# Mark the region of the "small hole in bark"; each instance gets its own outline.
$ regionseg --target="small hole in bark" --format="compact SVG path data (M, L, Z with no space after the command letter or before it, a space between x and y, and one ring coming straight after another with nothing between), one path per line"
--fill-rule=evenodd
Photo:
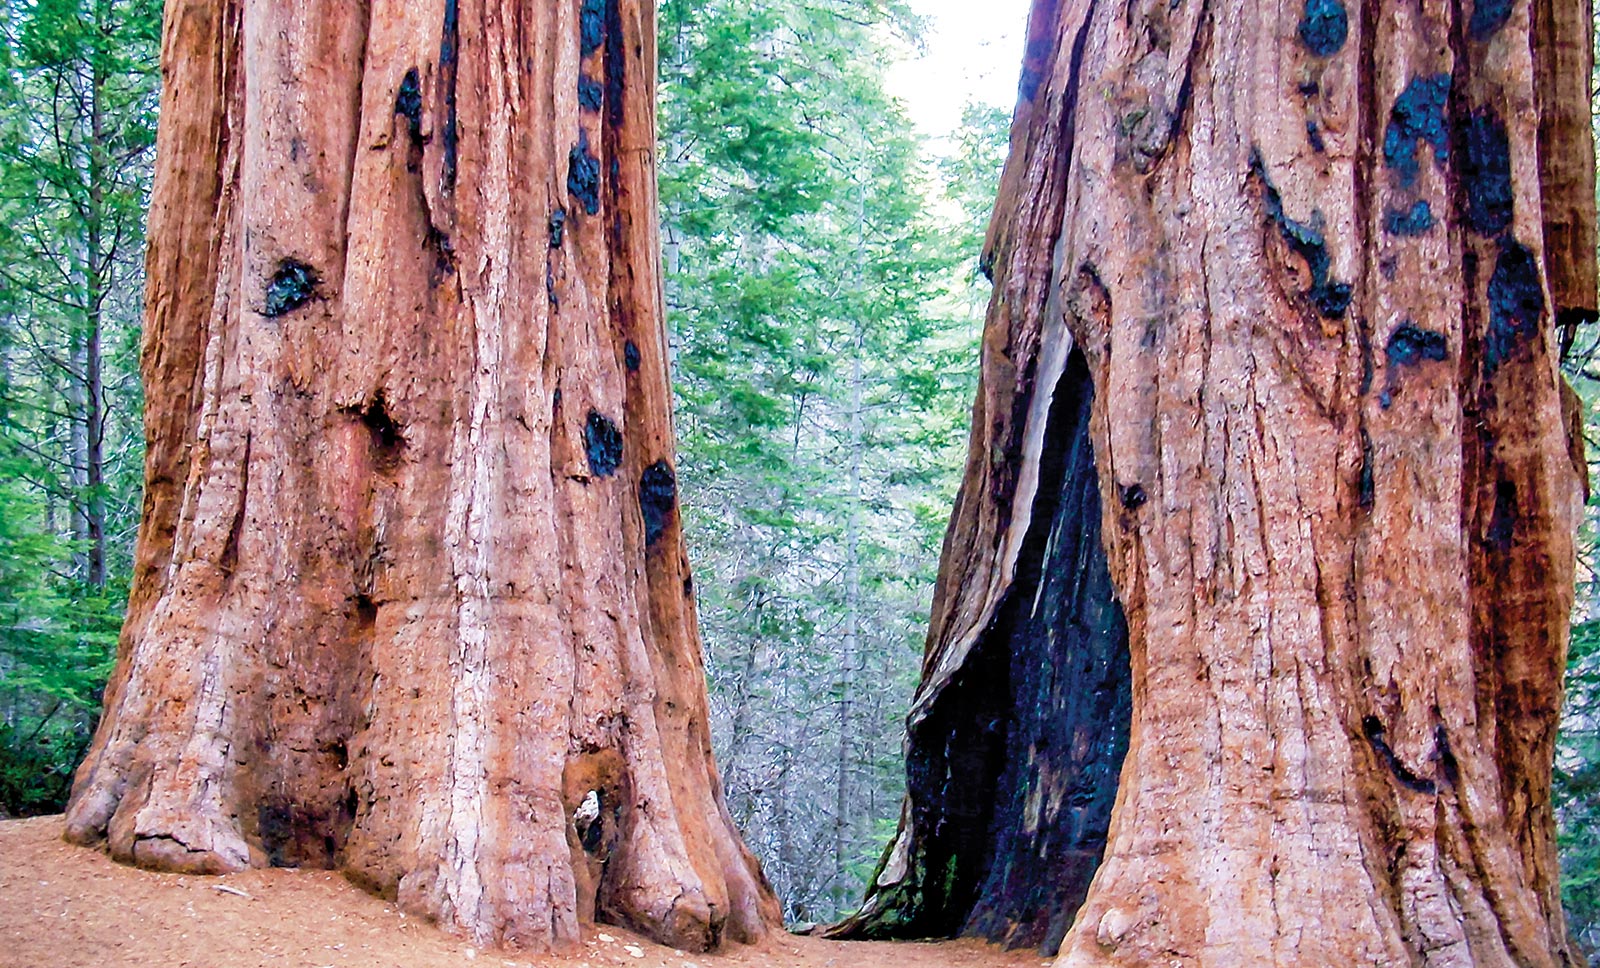
M285 258L279 262L266 288L263 315L269 318L276 318L298 309L314 298L320 279L316 271L309 265L295 258Z
M633 341L629 340L624 343L624 360L627 370L631 372L636 372L639 370L641 363L640 351Z
M1142 484L1134 483L1129 485L1119 487L1119 497L1123 506L1129 510L1136 510L1147 503L1148 497Z
M549 244L551 249L560 249L563 244L566 214L564 209L556 208L550 215L548 224L549 232Z
M369 434L369 451L374 467L381 472L393 471L400 464L406 443L402 429L388 412L388 405L384 391L380 390L363 406L346 408L345 412L358 419Z
M1314 151L1321 153L1325 152L1326 146L1316 121L1307 119L1305 125L1308 142Z

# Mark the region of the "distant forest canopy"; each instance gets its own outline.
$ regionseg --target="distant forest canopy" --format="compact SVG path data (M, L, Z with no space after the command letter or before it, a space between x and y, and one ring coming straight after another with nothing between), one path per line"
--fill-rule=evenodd
M919 24L904 4L845 0L820 6L774 0L663 0L659 12L661 218L683 500L708 661L715 743L730 806L794 922L827 920L853 908L895 822L903 787L902 723L917 677L933 574L965 446L986 286L975 267L1005 150L1010 106L969 104L960 130L937 148L922 142L885 86L885 66L913 49ZM95 720L126 597L141 503L143 439L139 363L144 237L159 97L160 3L142 0L5 0L0 17L0 645L0 811L14 817L58 811ZM1580 537L1580 585L1556 786L1573 931L1592 948L1600 944L1600 574L1593 514ZM1581 330L1566 368L1584 402L1592 459L1597 441L1600 328Z

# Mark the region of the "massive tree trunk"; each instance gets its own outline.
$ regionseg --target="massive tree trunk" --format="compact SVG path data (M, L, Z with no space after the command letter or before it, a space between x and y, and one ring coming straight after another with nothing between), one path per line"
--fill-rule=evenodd
M691 581L678 520L656 230L653 7L648 0L585 0L527 5L468 0L277 3L269 0L171 0L166 11L164 104L150 235L148 315L143 370L149 399L147 489L132 599L102 725L75 783L67 836L147 867L208 873L266 864L330 866L481 941L543 946L571 943L589 918L627 925L681 948L755 937L778 918L775 902L731 823L711 758Z
M1254 0L1242 4L1036 0L1012 147L988 248L996 280L966 479L945 547L923 680L910 720L909 795L900 831L847 934L974 933L1061 948L1061 965L1576 965L1560 912L1549 781L1565 654L1582 465L1565 428L1558 331L1595 311L1594 166L1588 123L1589 3Z

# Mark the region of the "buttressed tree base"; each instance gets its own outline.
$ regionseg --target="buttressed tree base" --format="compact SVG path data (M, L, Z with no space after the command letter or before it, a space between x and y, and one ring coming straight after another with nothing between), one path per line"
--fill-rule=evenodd
M656 230L653 6L646 0L575 0L571 2L172 0L167 4L158 172L152 207L143 373L149 401L145 509L131 601L101 728L75 782L66 835L143 867L215 873L271 864L331 867L481 942L557 947L577 940L581 921L603 919L692 950L755 937L779 921L776 903L729 819L711 757L692 588L678 517Z
M965 932L1060 950L1059 966L1576 966L1560 906L1550 779L1572 600L1575 525L1585 492L1575 399L1557 368L1573 326L1596 313L1590 4L1534 0L1252 0L1244 3L1035 0L1012 146L986 253L995 279L965 481L947 537L922 683L912 714L908 798L901 825L860 913L833 930L849 937ZM1098 520L1104 548L1074 539Z

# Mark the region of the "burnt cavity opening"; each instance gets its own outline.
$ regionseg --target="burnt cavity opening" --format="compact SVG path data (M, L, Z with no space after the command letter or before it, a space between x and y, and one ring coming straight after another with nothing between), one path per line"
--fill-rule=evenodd
M1074 349L1050 407L1032 517L1017 563L1015 580L995 619L927 718L914 727L908 763L913 819L920 836L921 900L891 913L890 935L905 937L960 933L1055 955L1102 858L1131 725L1131 674L1126 621L1113 587L1101 536L1101 496L1088 426L1094 390L1084 357Z

